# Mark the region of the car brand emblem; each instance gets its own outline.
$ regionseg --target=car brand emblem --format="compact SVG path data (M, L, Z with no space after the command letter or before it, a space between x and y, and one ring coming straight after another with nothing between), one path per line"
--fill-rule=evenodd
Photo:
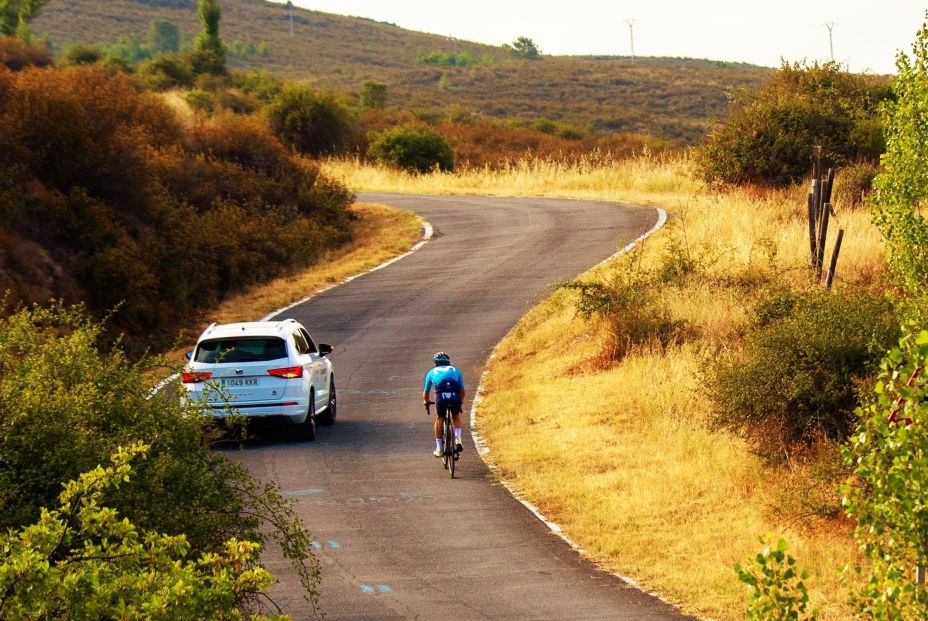
M238 375L243 375L244 373L244 369L235 369L235 374Z

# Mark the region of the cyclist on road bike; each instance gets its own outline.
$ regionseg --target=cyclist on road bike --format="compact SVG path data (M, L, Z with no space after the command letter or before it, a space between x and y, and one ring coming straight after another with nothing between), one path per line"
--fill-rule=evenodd
M442 421L444 416L451 415L453 423L455 443L455 453L460 453L463 449L461 437L460 415L462 410L462 403L465 396L465 389L463 377L459 369L451 365L449 355L444 352L437 352L433 358L434 367L427 372L424 379L423 392L423 402L428 406L430 390L434 388L437 413L434 426L434 430L436 441L435 457L442 457L444 448L442 444Z

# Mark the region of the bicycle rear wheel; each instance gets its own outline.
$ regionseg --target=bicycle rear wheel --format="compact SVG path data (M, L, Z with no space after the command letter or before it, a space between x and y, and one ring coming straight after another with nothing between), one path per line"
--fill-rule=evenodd
M448 467L452 480L454 477L456 460L454 434L450 414L446 419L444 428L445 446L445 457L448 463Z

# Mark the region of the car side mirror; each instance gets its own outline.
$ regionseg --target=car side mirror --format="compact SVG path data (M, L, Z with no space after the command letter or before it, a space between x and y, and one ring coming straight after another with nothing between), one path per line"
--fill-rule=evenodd
M186 359L188 360L192 360L193 354L193 352L191 351L187 351L185 354Z
M326 356L330 354L334 351L334 347L331 345L323 343L320 343L318 347L319 353L322 356Z

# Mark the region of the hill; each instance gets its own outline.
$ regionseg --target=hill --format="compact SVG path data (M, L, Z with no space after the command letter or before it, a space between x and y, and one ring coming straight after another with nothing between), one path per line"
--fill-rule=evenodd
M460 41L454 42L443 36L405 30L391 24L294 8L292 38L290 15L285 5L261 0L223 0L222 37L243 52L230 55L230 66L242 70L262 68L281 76L304 80L321 88L357 92L365 79L387 83L391 103L433 114L463 111L491 118L527 120L548 119L606 131L648 133L686 144L700 140L709 119L720 116L727 107L726 91L739 86L756 87L770 70L752 65L688 59L608 57L547 57L534 61L511 58L505 48ZM58 53L73 42L112 45L122 36L145 42L150 21L164 17L176 24L184 40L189 42L199 30L195 0L52 0L33 24L35 32L49 39Z

